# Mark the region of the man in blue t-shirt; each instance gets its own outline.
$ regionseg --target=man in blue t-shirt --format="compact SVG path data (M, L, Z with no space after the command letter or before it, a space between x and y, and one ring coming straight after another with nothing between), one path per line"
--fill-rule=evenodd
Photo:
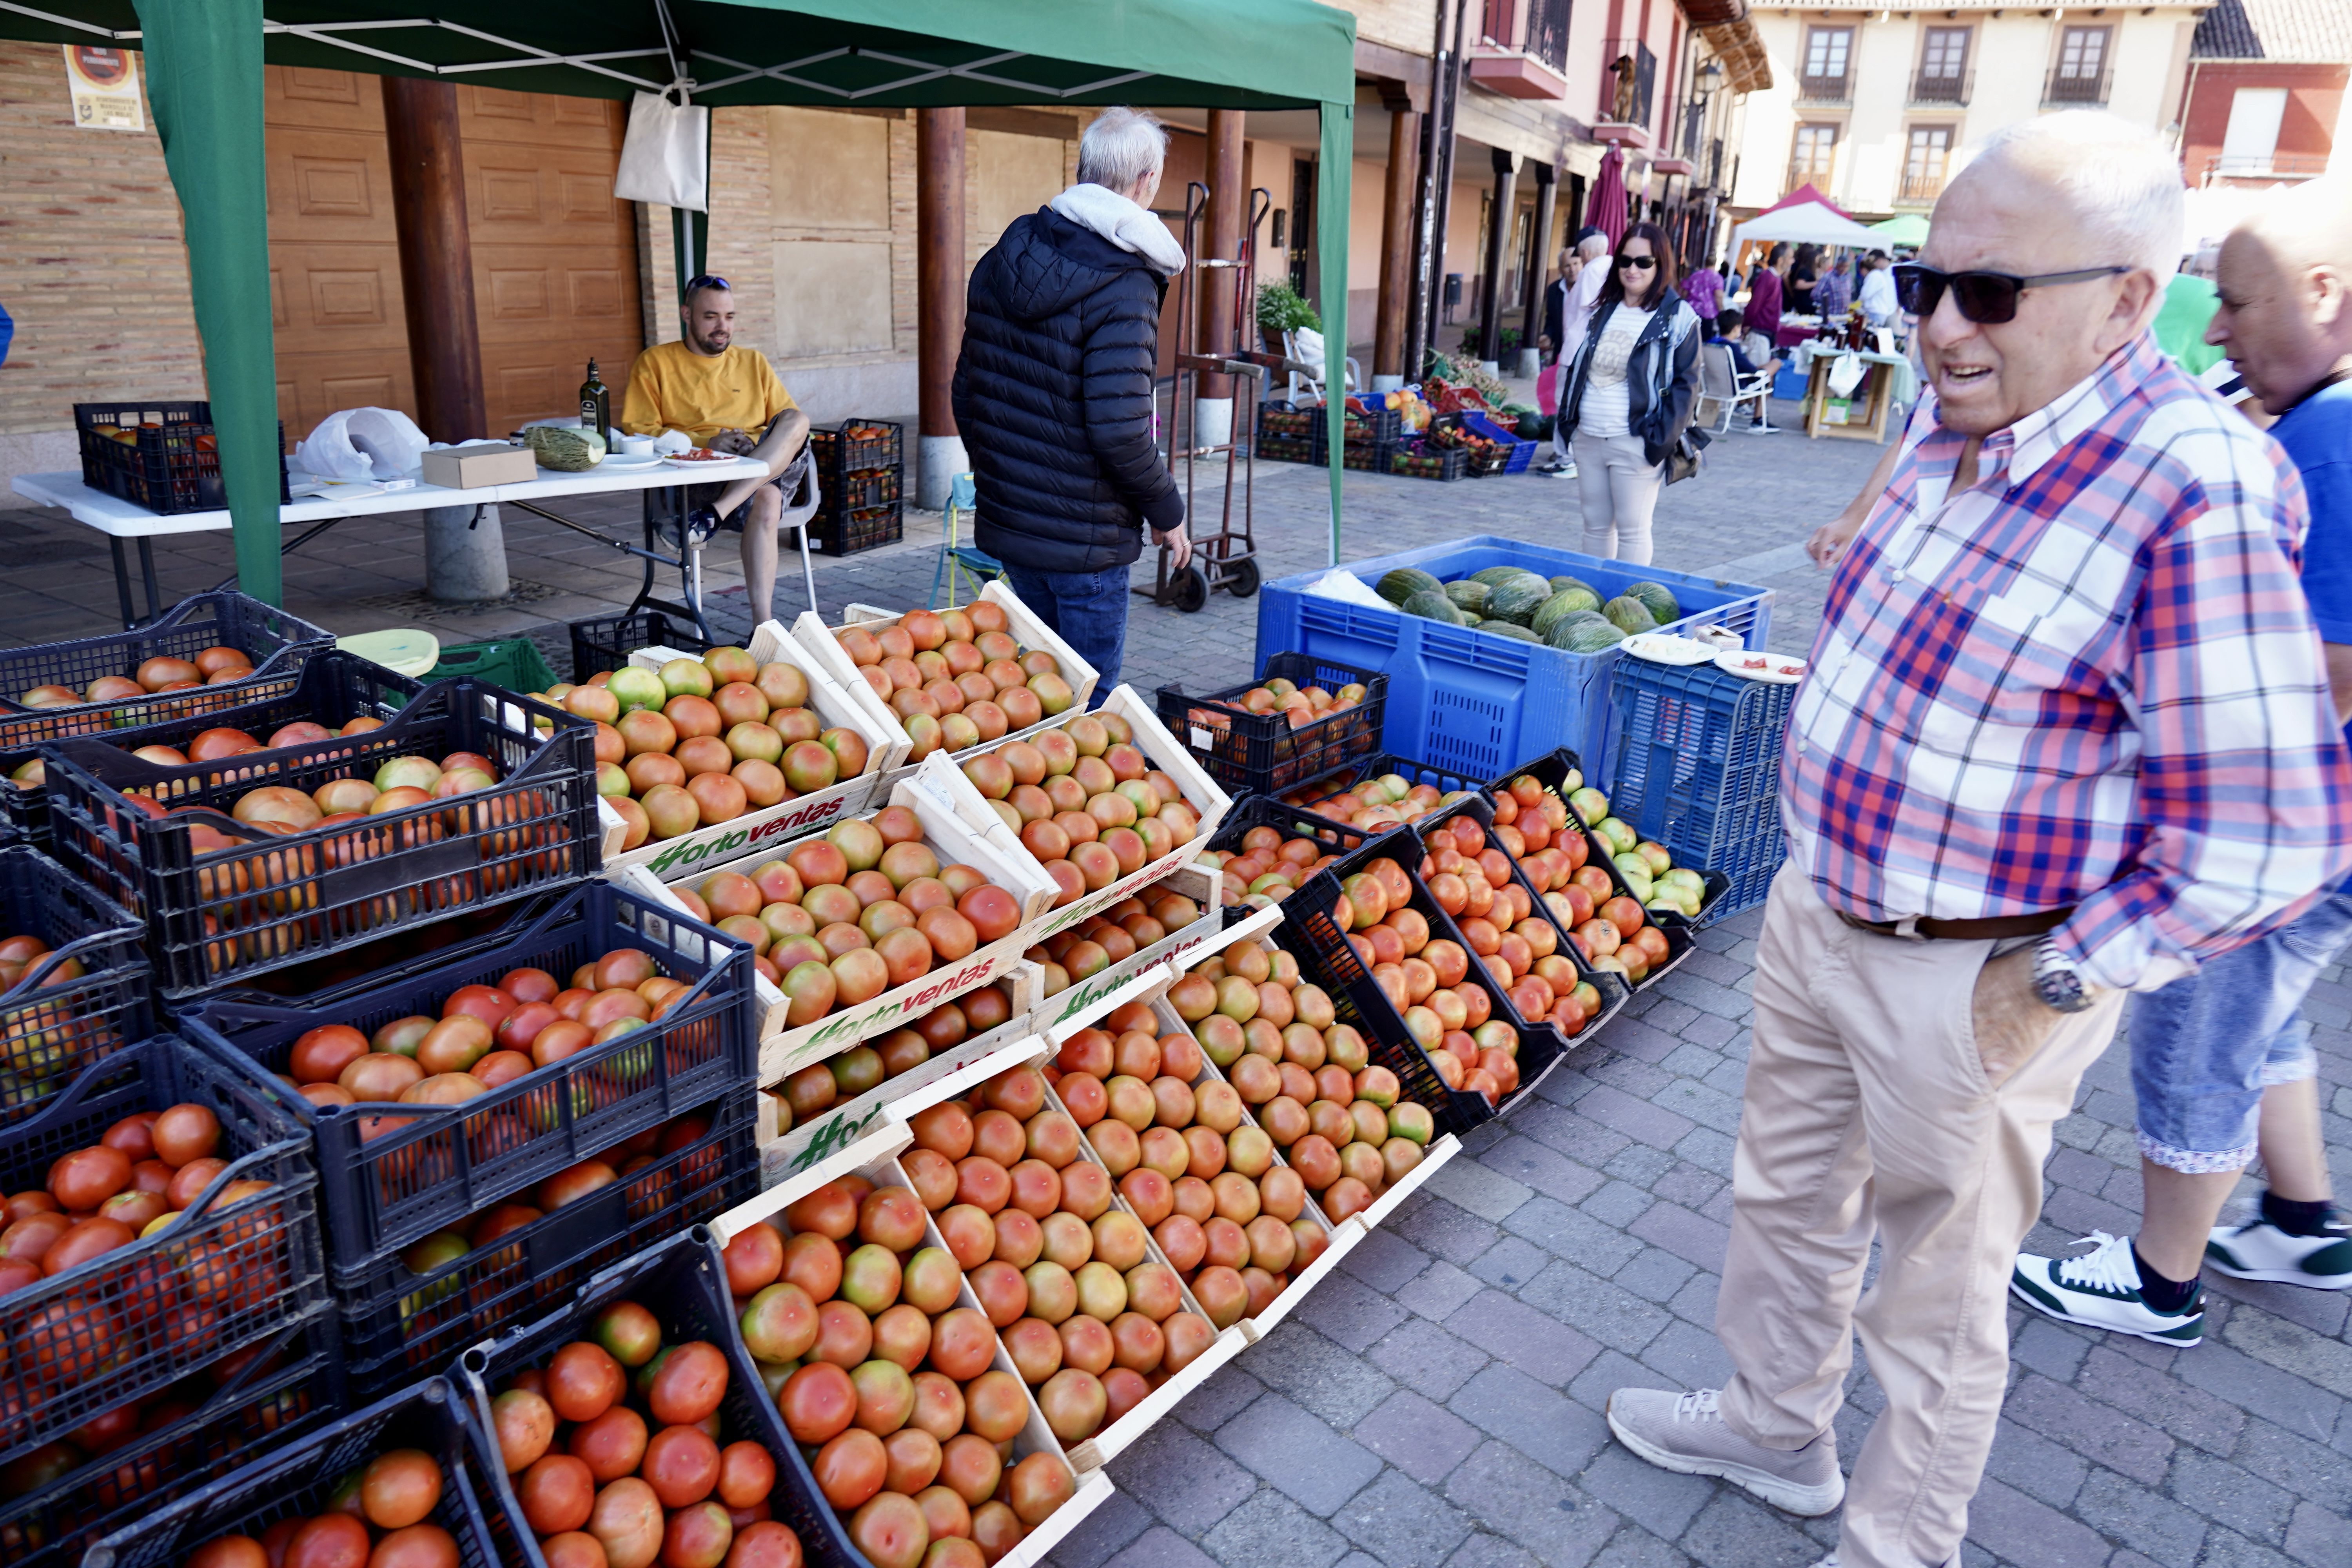
M2309 1027L2297 1016L2307 990L2352 940L2352 881L2338 884L2287 927L2203 964L2196 975L2132 999L2128 1020L2143 1183L2143 1225L2136 1238L2099 1237L2091 1255L2057 1259L2020 1255L2011 1290L2047 1315L2180 1346L2202 1338L2202 1265L2234 1277L2332 1289L2352 1289L2352 1236L2334 1210ZM2220 296L2205 341L2225 351L2299 471L2310 508L2300 574L2324 647L2339 720L2352 718L2352 183L2336 179L2305 185L2240 226L2222 246L2216 280ZM2227 1197L2258 1152L2268 1181L2250 1224L2214 1228Z

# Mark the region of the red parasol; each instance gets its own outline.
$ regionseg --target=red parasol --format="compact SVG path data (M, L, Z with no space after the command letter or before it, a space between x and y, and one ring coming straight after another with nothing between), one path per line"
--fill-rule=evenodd
M1627 196L1623 175L1623 154L1614 141L1601 161L1588 204L1588 222L1606 236L1613 253L1627 226Z

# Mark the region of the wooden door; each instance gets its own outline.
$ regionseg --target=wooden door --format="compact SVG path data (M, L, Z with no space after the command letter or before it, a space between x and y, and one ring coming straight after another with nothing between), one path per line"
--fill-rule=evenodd
M617 416L630 363L642 342L636 246L632 207L611 195L625 125L625 106L607 100L530 94L463 85L458 89L487 417L491 433L505 433L527 419L577 412L577 390L593 356Z
M266 67L267 172L273 322L280 416L289 441L300 438L330 413L369 405L415 411L383 107L378 79L345 72L272 65Z
M625 118L619 103L461 86L458 91L488 435L504 435L527 419L576 413L576 391L593 354L617 411L630 362L642 342L633 210L611 196ZM279 404L289 439L299 439L331 412L372 405L415 413L380 81L365 74L268 66L266 117L271 268Z

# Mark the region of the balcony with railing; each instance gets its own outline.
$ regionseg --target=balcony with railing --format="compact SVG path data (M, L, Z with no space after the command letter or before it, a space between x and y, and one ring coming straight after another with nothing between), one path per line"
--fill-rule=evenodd
M1931 205L1938 199L1946 181L1946 174L1939 170L1931 174L1906 173L1899 177L1895 203L1899 205Z
M1619 140L1639 146L1648 146L1657 68L1657 58L1645 43L1636 38L1614 38L1604 41L1599 101L1592 135L1597 140Z
M2330 161L2326 154L2296 154L2273 152L2265 153L2212 154L2204 158L2200 183L2207 187L2242 180L2263 183L2302 182L2326 174Z
M1506 97L1557 100L1568 96L1566 60L1570 0L1484 0L1478 40L1467 50L1469 76L1475 85Z
M2052 68L2047 74L2043 100L2044 106L2101 107L2108 102L2113 69L2104 68L2095 72L2071 71L2062 66Z
M1915 107L1943 106L1965 106L1972 97L1974 70L1971 68L1961 74L1931 73L1925 68L1914 74L1909 103Z
M1853 77L1850 68L1834 76L1820 76L1805 74L1800 76L1797 100L1801 105L1840 105L1851 103Z

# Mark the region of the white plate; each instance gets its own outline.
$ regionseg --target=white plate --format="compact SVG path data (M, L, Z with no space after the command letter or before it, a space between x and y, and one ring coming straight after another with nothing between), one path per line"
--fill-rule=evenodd
M1628 653L1649 661L1672 666L1692 666L1714 659L1717 649L1700 640L1654 633L1633 635L1623 639L1621 646Z
M738 460L730 454L715 459L697 459L677 456L664 456L659 460L672 467L689 470L718 469Z
M1769 683L1792 684L1801 679L1807 667L1806 660L1787 656L1757 653L1747 649L1726 651L1716 656L1714 661L1720 669L1739 678ZM1751 659L1762 660L1761 668L1750 668L1746 662Z
M614 470L633 471L646 469L658 465L663 459L656 454L636 454L612 452L599 461L598 467Z

